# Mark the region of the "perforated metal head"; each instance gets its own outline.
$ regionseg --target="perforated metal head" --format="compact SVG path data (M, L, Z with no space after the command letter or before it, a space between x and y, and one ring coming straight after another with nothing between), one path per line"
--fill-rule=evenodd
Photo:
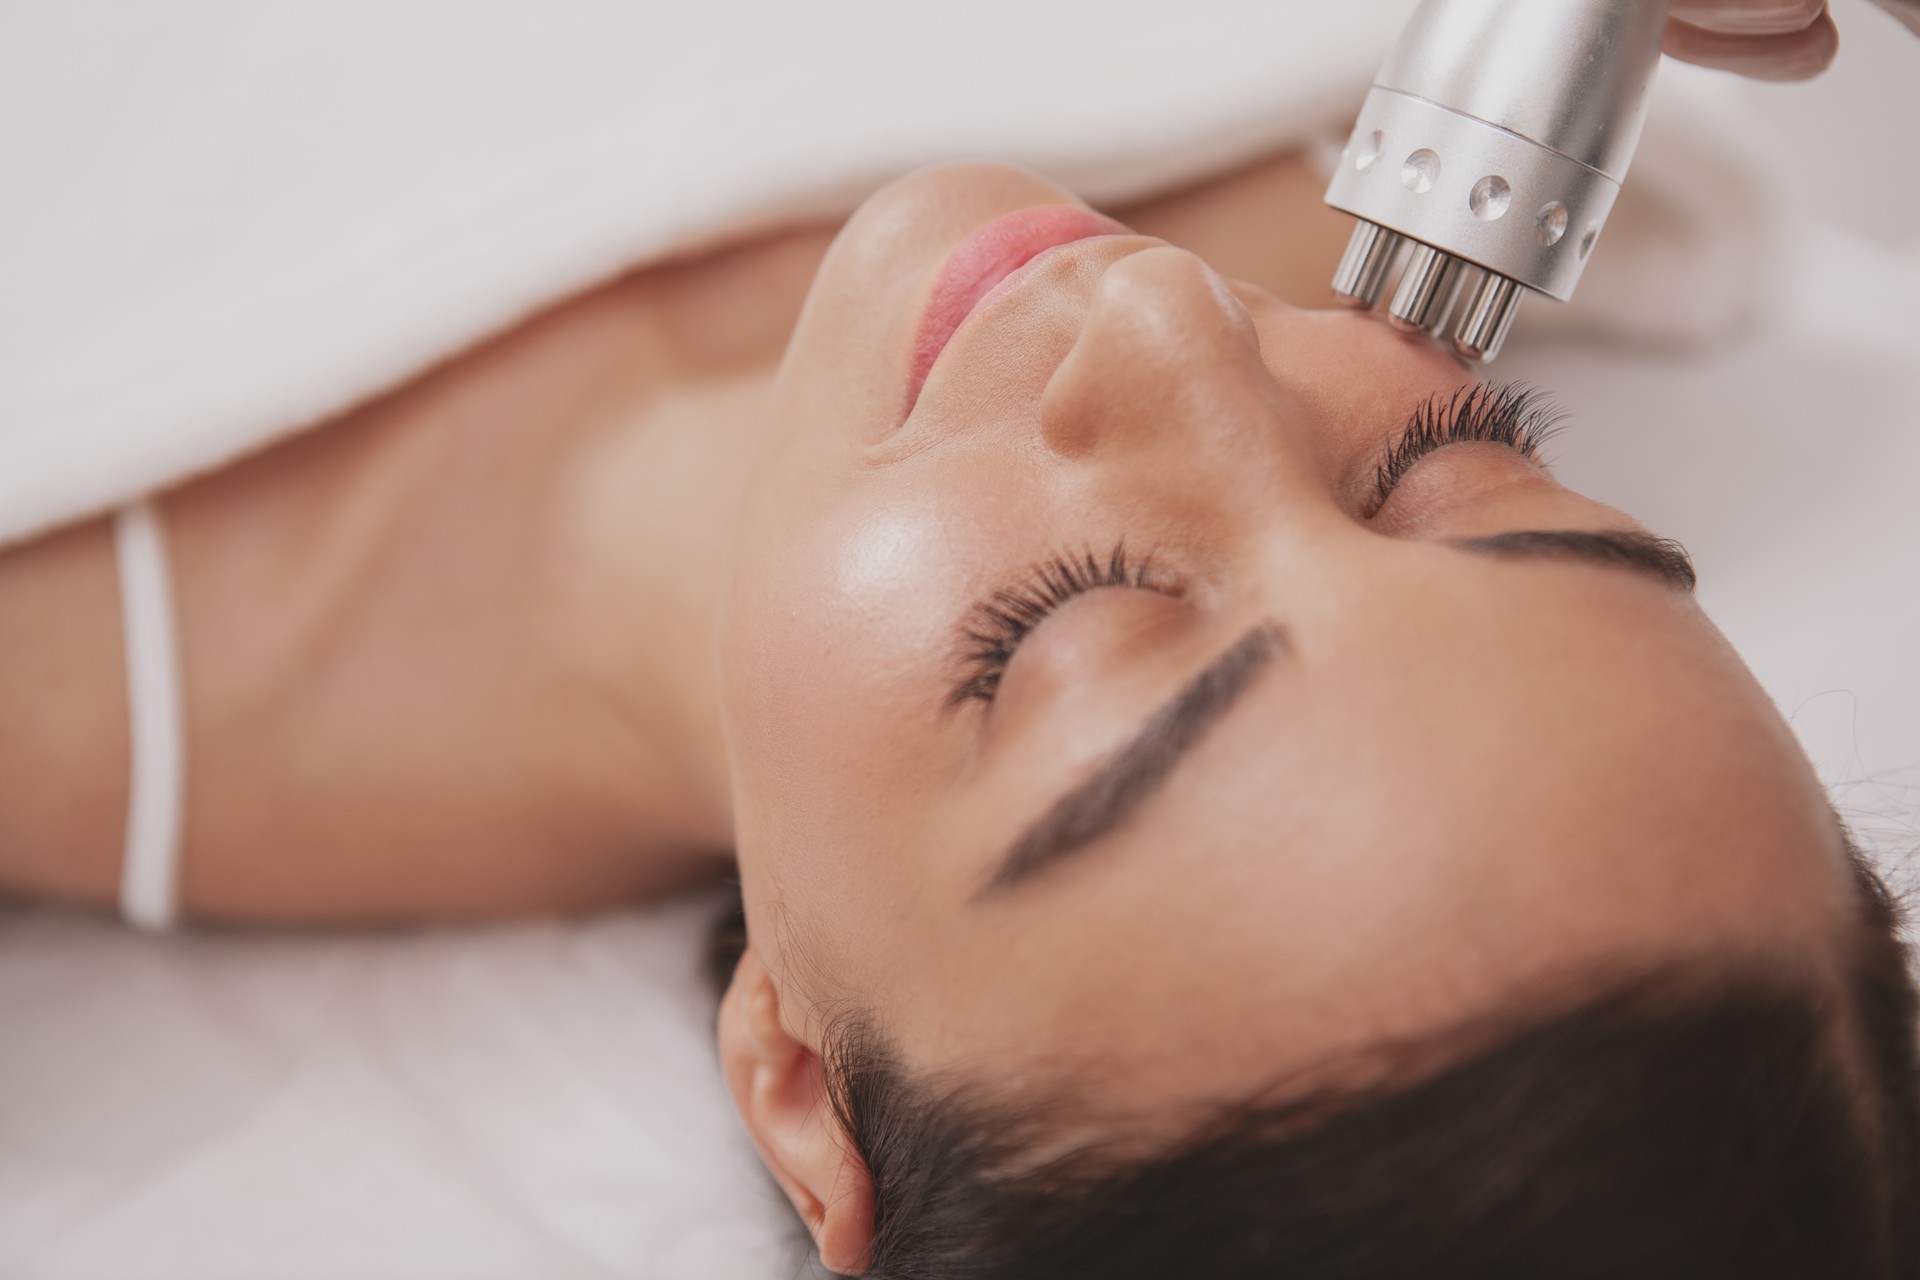
M1668 14L1668 0L1424 0L1407 24L1370 92L1327 193L1327 202L1361 220L1333 282L1339 300L1369 309L1379 301L1399 256L1408 263L1389 305L1391 321L1444 336L1459 292L1470 298L1449 336L1462 355L1483 362L1498 353L1525 290L1570 299L1605 224L1640 137Z

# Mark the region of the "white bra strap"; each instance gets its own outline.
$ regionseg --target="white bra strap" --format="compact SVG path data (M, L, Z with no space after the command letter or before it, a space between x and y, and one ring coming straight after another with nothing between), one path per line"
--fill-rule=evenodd
M185 755L180 680L166 551L158 513L148 500L121 507L114 520L121 594L130 721L130 791L120 894L121 914L130 925L151 930L171 929L177 917L177 876L183 821Z

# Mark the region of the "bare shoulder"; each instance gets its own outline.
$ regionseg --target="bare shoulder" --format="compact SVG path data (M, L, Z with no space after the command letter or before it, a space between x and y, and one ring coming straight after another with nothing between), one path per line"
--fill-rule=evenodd
M86 899L115 875L124 820L127 732L117 577L110 530L104 521L94 521L0 553L0 891L68 899Z
M592 470L623 512L656 510L657 446L632 447L655 407L774 366L830 232L802 230L635 272L564 302L352 410L159 498L173 571L188 739L188 796L181 883L188 913L251 920L355 921L572 909L672 891L723 866L724 839L676 803L689 789L656 737L638 731L603 672L582 667L594 657L556 619L555 602L586 562L558 532L579 527L571 477ZM0 892L107 905L116 895L130 771L118 574L110 523L97 519L0 554ZM648 527L629 522L606 536L647 537ZM644 559L645 547L622 542L622 562ZM586 631L621 640L598 614Z

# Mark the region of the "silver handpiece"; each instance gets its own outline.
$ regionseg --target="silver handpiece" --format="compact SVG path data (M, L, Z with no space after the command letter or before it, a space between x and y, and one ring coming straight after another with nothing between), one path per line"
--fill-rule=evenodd
M1411 241L1387 314L1397 327L1445 335L1463 275L1477 276L1451 331L1452 346L1469 360L1488 362L1499 352L1525 289L1569 300L1613 206L1640 136L1668 15L1668 0L1423 0L1403 31L1367 98L1326 196L1327 203L1360 219L1334 280L1335 297L1351 307L1373 308L1381 297L1403 245Z

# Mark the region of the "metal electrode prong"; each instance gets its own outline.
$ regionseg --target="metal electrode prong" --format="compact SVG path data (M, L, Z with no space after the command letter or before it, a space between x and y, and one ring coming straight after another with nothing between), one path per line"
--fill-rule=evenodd
M1515 281L1488 271L1471 295L1454 332L1454 348L1461 356L1476 363L1489 362L1497 356L1510 328L1524 291Z
M1458 284L1462 265L1458 259L1428 245L1415 245L1389 308L1388 319L1395 327L1407 332L1434 331L1444 324Z
M1364 219L1357 223L1334 279L1333 288L1336 300L1343 305L1359 309L1371 309L1377 303L1401 239L1398 235Z

